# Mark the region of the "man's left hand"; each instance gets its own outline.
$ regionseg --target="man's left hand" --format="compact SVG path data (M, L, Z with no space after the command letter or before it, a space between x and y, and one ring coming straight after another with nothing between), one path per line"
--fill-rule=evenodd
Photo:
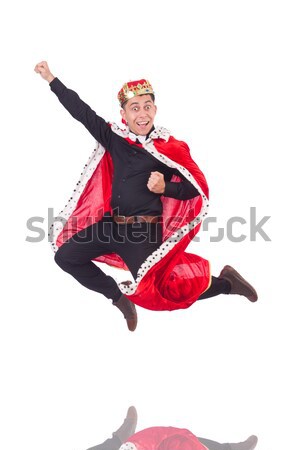
M156 171L155 172L151 172L151 174L148 181L147 186L150 191L155 193L158 194L163 194L165 190L165 185L164 176L163 174Z

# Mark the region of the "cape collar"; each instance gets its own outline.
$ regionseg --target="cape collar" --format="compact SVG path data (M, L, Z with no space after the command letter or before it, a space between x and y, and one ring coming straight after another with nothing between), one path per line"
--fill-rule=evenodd
M116 123L111 123L111 127L114 132L122 137L127 138L128 138L135 143L137 139L141 144L148 143L155 139L162 139L167 142L168 142L170 135L170 131L164 127L158 126L153 129L148 136L139 136L134 133L126 126L126 128L125 129L121 129Z

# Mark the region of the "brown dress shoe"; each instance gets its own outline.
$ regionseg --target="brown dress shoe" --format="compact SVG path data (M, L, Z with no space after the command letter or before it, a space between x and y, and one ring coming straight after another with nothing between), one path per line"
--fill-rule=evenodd
M230 444L229 443L231 450L252 450L256 447L258 440L257 436L251 435L246 441L238 443L234 443Z
M126 319L128 329L133 332L136 329L137 325L137 313L136 309L135 304L130 301L123 293L117 302L113 302L113 305L117 307L123 314L125 319Z
M257 301L258 297L256 290L232 267L227 264L222 270L218 278L226 279L225 280L229 281L231 285L231 289L230 294L236 294L245 296L249 301L253 302Z
M125 442L128 438L134 434L136 429L137 423L137 412L135 406L130 406L127 412L126 418L125 418L123 423L114 433L113 431L113 436L117 436L121 443Z

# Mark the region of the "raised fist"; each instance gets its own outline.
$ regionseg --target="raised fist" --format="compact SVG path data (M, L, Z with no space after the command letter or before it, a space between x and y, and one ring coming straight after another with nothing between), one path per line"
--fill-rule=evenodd
M50 71L50 70L46 61L43 61L37 64L36 65L34 69L36 73L39 73L43 79L44 79L50 83L55 77Z

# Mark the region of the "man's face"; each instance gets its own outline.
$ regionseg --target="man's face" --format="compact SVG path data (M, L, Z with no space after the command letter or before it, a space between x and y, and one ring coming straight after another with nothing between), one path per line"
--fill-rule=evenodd
M146 136L150 131L153 125L153 124L157 109L150 95L146 94L133 97L132 99L128 100L124 107L120 112L123 118L127 123L130 130L138 135L142 135Z

